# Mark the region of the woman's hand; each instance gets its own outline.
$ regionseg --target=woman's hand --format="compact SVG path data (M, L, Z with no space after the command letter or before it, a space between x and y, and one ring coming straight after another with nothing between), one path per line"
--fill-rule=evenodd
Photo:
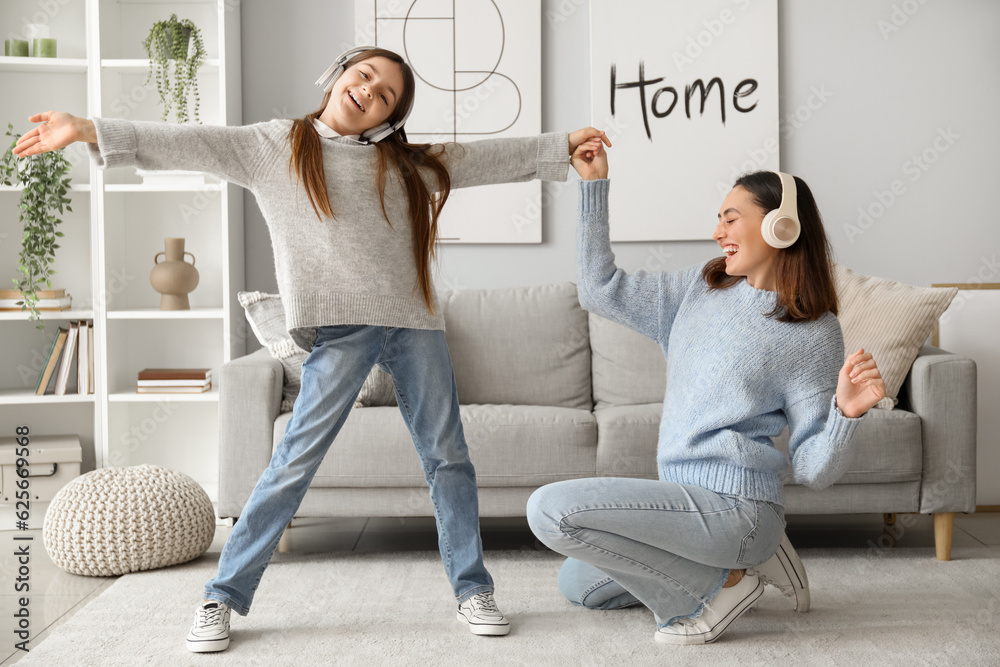
M601 137L595 136L579 145L571 157L571 164L583 180L591 180L607 178L609 170L607 156Z
M609 147L611 147L611 141L606 136L604 132L592 127L587 127L568 134L569 147L569 154L573 155L581 144L593 138L598 137Z
M859 350L847 358L840 372L836 394L837 405L846 417L856 418L861 416L886 396L885 385L872 354Z
M93 121L77 117L65 112L49 111L30 116L29 122L41 123L19 138L12 152L17 157L26 157L63 148L76 141L96 143L97 139Z

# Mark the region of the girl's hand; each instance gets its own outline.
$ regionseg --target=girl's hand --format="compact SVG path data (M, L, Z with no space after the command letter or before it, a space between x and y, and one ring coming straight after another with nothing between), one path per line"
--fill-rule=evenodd
M97 139L94 124L88 119L80 118L64 112L50 111L37 114L30 117L29 122L41 123L19 138L12 152L17 157L26 157L63 148L76 141L84 141L96 143Z
M604 132L592 127L588 127L569 133L569 154L573 155L578 147L583 143L595 137L599 137L608 147L611 147L611 142L606 136Z
M607 178L609 170L607 156L601 136L594 136L577 147L571 157L571 164L583 180L591 180Z
M862 348L847 358L840 372L836 396L837 405L846 417L855 418L861 416L886 396L885 385L875 361L870 353L865 353Z

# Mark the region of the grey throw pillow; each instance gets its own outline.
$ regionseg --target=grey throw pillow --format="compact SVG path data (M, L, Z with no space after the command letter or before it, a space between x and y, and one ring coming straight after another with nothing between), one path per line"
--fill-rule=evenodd
M293 342L287 331L283 305L279 295L256 292L239 292L238 300L244 308L248 322L261 344L282 364L284 371L284 380L281 412L290 412L301 387L301 367L308 354ZM355 403L355 407L374 406L391 406L396 404L392 378L376 364L367 378Z

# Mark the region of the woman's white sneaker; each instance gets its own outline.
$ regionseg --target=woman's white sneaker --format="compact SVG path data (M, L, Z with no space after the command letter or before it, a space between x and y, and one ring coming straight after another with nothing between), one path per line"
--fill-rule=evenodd
M794 609L798 612L807 612L811 605L809 584L804 565L785 534L777 551L769 560L762 564L752 568L748 568L748 573L752 572L758 576L762 582L777 587L786 597L794 598Z
M509 634L510 624L497 607L492 592L485 592L473 596L458 606L457 621L466 623L473 634L498 636Z
M196 611L195 619L186 641L188 649L193 652L213 652L225 650L229 644L229 633L231 609L224 603L215 600L211 600L202 603Z
M702 612L697 618L684 618L657 630L655 638L658 642L670 644L696 644L711 643L718 639L739 616L746 612L763 593L763 585L758 578L746 573L738 583L728 588L722 588L710 602L706 603Z

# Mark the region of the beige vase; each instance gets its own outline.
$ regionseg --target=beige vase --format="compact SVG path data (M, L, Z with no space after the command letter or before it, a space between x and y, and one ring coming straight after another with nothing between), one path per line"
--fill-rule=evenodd
M185 238L164 238L165 249L154 256L154 266L150 275L150 281L153 288L161 294L160 310L190 310L188 295L199 283L199 274L195 266L195 257L192 253L184 251ZM189 255L193 258L190 264L183 260L185 255ZM165 255L165 260L159 261L160 255Z

